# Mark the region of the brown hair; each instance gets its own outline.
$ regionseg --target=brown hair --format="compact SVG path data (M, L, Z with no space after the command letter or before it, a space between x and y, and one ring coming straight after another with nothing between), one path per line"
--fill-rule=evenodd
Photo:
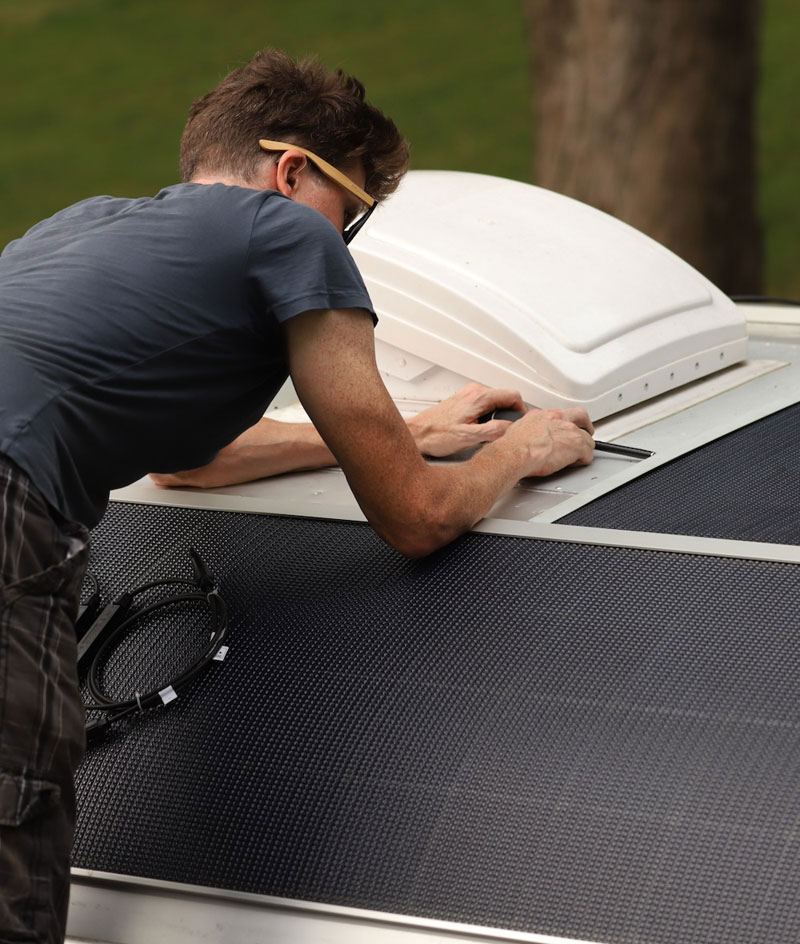
M180 170L183 181L208 173L231 175L251 183L265 160L275 160L259 148L259 137L290 142L310 149L339 169L359 159L366 173L365 190L379 200L394 192L408 166L408 146L393 122L365 100L363 83L339 70L330 73L314 57L297 61L281 51L266 49L257 53L249 63L229 73L215 88L192 103L180 145Z

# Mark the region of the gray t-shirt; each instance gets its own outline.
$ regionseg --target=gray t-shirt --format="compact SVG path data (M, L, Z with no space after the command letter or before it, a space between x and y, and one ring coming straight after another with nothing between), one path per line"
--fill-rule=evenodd
M373 308L358 271L338 232L321 214L273 192L220 185L181 184L166 188L152 198L126 199L99 197L83 201L34 226L24 237L9 244L0 258L0 451L27 472L51 506L66 517L92 526L102 514L110 491L153 471L165 472L202 466L243 430L257 421L288 375L280 323L308 309Z

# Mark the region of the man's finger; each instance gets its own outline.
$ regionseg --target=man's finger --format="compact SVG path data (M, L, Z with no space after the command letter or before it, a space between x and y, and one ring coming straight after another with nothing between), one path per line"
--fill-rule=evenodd
M519 391L502 388L486 388L474 383L460 390L455 396L462 396L464 404L468 403L475 419L490 415L495 409L510 409L520 411L524 411L524 405Z
M484 399L481 405L481 412L486 412L497 409L505 409L517 411L524 411L524 405L521 395L518 391L510 389L493 388L484 391Z
M594 432L594 427L587 413L583 408L577 407L573 407L564 409L560 411L563 418L573 423L580 428L586 430L591 436Z

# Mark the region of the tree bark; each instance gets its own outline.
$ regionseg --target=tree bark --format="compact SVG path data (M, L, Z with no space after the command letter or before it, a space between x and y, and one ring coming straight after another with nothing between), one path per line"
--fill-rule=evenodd
M534 179L538 185L570 195L620 218L666 245L728 293L758 293L761 280L761 237L756 208L754 109L757 80L759 0L523 0L531 49L535 138Z

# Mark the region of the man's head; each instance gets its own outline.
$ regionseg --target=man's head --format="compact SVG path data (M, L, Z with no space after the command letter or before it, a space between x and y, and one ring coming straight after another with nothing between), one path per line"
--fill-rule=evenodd
M192 104L181 142L181 174L183 181L210 176L223 176L251 183L260 177L264 164L280 158L280 154L267 152L259 146L260 139L294 143L311 151L338 169L361 167L364 173L363 189L380 201L395 190L408 165L408 147L393 122L365 100L363 84L340 71L328 72L314 58L296 61L283 52L267 49L258 53L248 64L228 74L219 85Z

